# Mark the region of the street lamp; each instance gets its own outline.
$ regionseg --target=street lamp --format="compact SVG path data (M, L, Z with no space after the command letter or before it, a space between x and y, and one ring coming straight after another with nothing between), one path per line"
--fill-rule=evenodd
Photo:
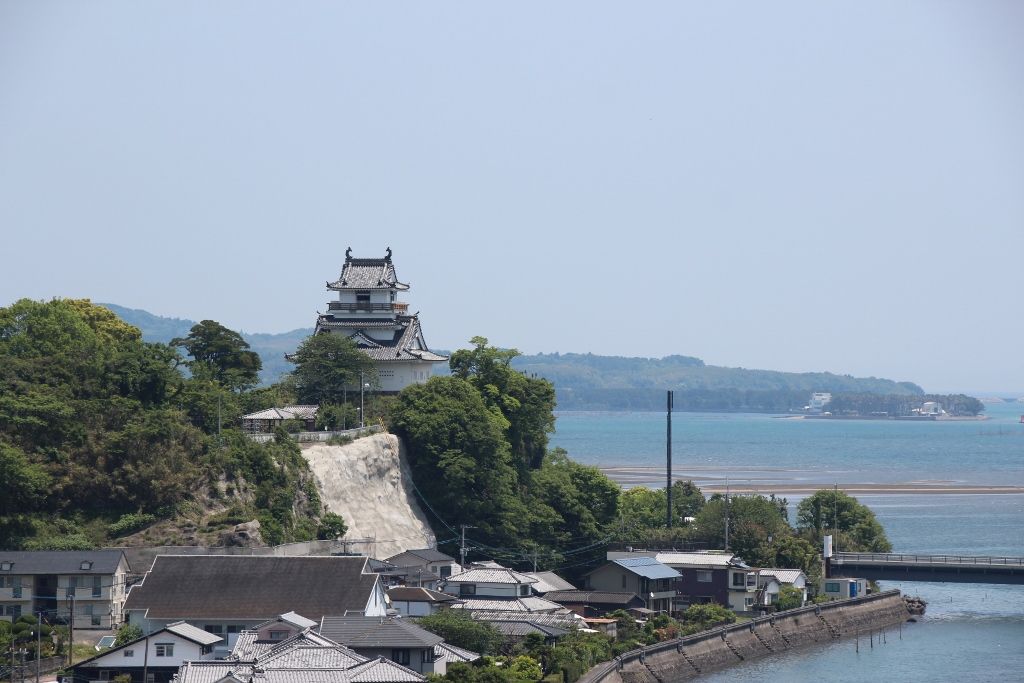
M360 375L360 428L365 427L364 406L364 389L368 389L370 387L369 383L364 383L364 374L361 370Z

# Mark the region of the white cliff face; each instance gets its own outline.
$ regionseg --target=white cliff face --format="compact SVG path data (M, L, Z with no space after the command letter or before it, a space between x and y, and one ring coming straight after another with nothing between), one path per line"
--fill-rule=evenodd
M412 487L400 440L392 434L377 434L356 440L351 444L340 446L317 444L303 448L303 453L318 481L321 497L327 509L343 517L349 528L344 540L352 541L368 537L375 539L375 543L352 543L351 552L363 552L372 557L383 559L410 549L433 547L436 541Z

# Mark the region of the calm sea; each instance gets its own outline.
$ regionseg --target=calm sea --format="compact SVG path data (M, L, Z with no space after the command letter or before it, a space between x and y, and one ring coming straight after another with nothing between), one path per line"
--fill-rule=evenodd
M1024 485L1024 403L988 406L989 421L925 423L876 421L812 421L776 419L766 415L679 413L673 415L673 459L675 475L693 479L701 485L731 483L748 486L779 484L886 483L912 482L987 485ZM1024 586L916 583L883 583L928 600L928 614L917 623L886 634L884 644L855 650L854 642L845 640L820 648L797 651L746 664L700 679L707 681L1024 681ZM1024 556L1024 494L858 495L858 499L875 510L897 552ZM564 447L578 461L603 467L652 468L647 484L664 485L665 415L656 413L560 412L551 445ZM800 498L788 495L792 510ZM643 472L635 482L645 483Z

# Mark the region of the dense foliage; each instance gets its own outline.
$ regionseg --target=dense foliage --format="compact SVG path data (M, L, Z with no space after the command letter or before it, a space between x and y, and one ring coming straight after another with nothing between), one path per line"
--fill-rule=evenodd
M416 623L423 628L444 638L447 643L485 655L497 653L503 641L502 635L489 623L472 619L469 612L463 610L445 609L429 615L417 618Z
M801 501L797 508L797 527L813 542L820 544L823 536L829 534L833 535L834 548L842 551L890 552L892 547L885 534L884 530L870 509L842 491L831 489L824 489Z
M956 416L975 416L984 411L984 404L976 398L961 394L949 395L928 394L913 396L894 394L845 393L835 395L825 409L836 415L859 415L864 416L881 413L890 416L909 416L925 402L937 402L948 414Z
M553 427L554 392L549 382L524 376L510 366L516 352L488 347L485 338L473 338L474 349L453 353L454 376L433 378L424 384L409 386L400 393L390 412L390 426L407 444L414 481L432 513L437 536L453 540L461 524L471 525L474 544L482 553L514 565L526 566L536 558L545 568L564 563L580 566L601 552L601 544L617 521L619 487L595 468L583 466L568 459L563 451L547 452L547 436Z
M321 508L307 468L294 443L254 444L234 430L242 412L269 407L290 393L283 387L246 391L255 382L260 363L238 334L212 321L201 322L176 342L190 354L185 359L169 344L143 342L139 330L125 323L107 309L84 300L23 301L0 309L0 478L8 488L0 500L0 546L33 549L85 549L190 514L190 523L214 534L219 526L259 518L267 542L315 537ZM170 529L167 537L147 537L148 542L182 542ZM203 510L224 508L223 519L204 518Z

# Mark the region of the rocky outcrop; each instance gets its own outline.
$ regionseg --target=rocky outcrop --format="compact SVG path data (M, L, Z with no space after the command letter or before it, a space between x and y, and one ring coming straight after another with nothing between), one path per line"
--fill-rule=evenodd
M342 446L315 444L303 447L303 454L317 479L321 499L328 510L342 516L349 528L344 540L351 542L351 550L383 558L414 548L431 547L437 542L416 497L400 440L392 434L374 434ZM372 539L368 543L359 539Z
M233 529L222 532L219 538L219 545L227 547L259 547L264 545L263 539L260 530L260 523L257 519L251 521L239 524L233 527Z

